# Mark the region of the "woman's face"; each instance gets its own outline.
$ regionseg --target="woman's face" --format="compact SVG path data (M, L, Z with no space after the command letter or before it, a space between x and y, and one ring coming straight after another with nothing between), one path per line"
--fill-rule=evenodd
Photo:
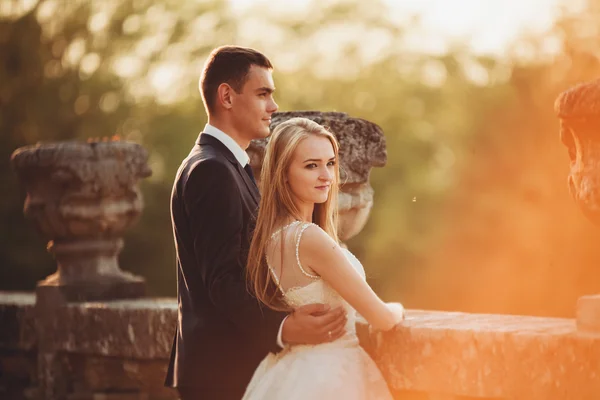
M287 172L287 178L294 200L298 205L307 204L323 203L327 201L331 185L335 183L335 163L337 162L332 144L327 137L314 135L310 135L299 143L292 157L291 163Z

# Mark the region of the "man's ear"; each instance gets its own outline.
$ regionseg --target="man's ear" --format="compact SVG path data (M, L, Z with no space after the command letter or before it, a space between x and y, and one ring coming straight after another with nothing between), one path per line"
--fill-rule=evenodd
M228 83L223 83L218 86L217 92L217 101L223 108L227 109L231 109L233 105L233 89Z

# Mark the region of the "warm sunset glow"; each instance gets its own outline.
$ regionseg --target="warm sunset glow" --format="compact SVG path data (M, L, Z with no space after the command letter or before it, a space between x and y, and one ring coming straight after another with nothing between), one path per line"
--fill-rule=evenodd
M524 33L538 33L547 30L564 7L570 10L581 9L584 0L457 0L453 1L441 0L384 0L390 10L389 18L396 23L404 23L414 17L419 18L418 29L413 31L407 44L411 50L435 53L444 53L450 44L463 43L477 53L503 55L508 45ZM229 0L234 11L241 13L252 7L268 6L270 13L280 13L284 18L307 12L311 4L310 0L289 0L285 2L267 2L263 0ZM344 2L328 1L332 4ZM367 46L377 44L375 40Z
M378 294L414 308L572 316L577 298L586 293L599 293L600 229L589 225L570 195L566 180L570 157L559 137L560 123L552 106L557 96L571 86L598 78L600 2L589 0L208 0L182 1L160 0L0 0L0 31L6 56L0 66L1 94L0 131L9 133L4 149L29 143L105 137L115 134L148 147L153 174L140 241L124 254L128 265L143 265L153 288L164 294L177 286L164 266L173 263L172 240L167 207L172 178L206 120L197 81L212 48L227 44L252 47L266 54L274 65L275 97L281 111L302 110L337 111L378 124L386 135L387 165L372 170L373 206L364 229L348 244L365 266ZM33 272L41 274L45 253L30 257L21 245L26 226L20 234L5 233L0 244L0 261L15 268L0 275L0 281L34 285ZM15 195L6 209L7 218L22 213L22 201ZM13 171L5 169L0 178L18 193Z

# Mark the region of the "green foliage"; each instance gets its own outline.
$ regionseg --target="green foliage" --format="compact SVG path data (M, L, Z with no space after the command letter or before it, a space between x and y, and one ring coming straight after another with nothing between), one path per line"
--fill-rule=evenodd
M127 234L120 265L147 278L151 295L175 294L174 252L169 210L171 183L181 160L187 155L206 120L196 84L205 57L212 48L229 42L261 48L274 62L279 110L337 110L378 123L387 135L388 165L372 172L371 183L375 190L375 205L366 228L348 244L366 265L372 283L386 298L404 301L409 306L483 311L570 315L577 295L600 290L594 269L600 256L593 249L600 235L586 224L568 197L565 180L568 162L557 136L558 122L551 110L557 93L582 80L592 79L599 66L595 55L600 44L588 34L598 24L598 12L590 5L585 25L576 17L565 15L549 35L561 42L562 52L552 55L543 54L544 40L525 37L506 58L481 57L457 46L441 56L409 52L404 42L415 20L400 26L390 20L385 2L314 1L305 13L278 15L261 6L236 16L223 1L127 0L116 2L67 2L44 0L28 13L0 19L0 181L6 193L0 200L0 213L4 223L0 228L0 289L33 289L34 283L54 270L54 263L44 249L44 242L22 218L23 194L9 165L9 155L18 147L39 142L117 135L143 144L150 152L154 175L142 184L146 206L140 222ZM584 239L565 243L565 230ZM338 35L340 45L330 45L326 35ZM526 58L515 56L527 44L531 50ZM551 278L563 282L558 287L547 283Z

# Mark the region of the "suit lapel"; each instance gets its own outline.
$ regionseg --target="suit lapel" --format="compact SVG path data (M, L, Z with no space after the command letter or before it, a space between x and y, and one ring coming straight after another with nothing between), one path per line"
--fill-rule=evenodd
M257 206L260 201L260 197L258 189L256 185L252 180L246 171L242 168L237 160L236 161L236 167L239 173L242 177L248 189L252 196L255 200L257 204Z
M233 164L244 182L249 192L258 205L260 201L260 195L257 187L235 157L233 153L219 140L209 135L200 134L196 142L199 146L206 145L214 146L227 160Z

